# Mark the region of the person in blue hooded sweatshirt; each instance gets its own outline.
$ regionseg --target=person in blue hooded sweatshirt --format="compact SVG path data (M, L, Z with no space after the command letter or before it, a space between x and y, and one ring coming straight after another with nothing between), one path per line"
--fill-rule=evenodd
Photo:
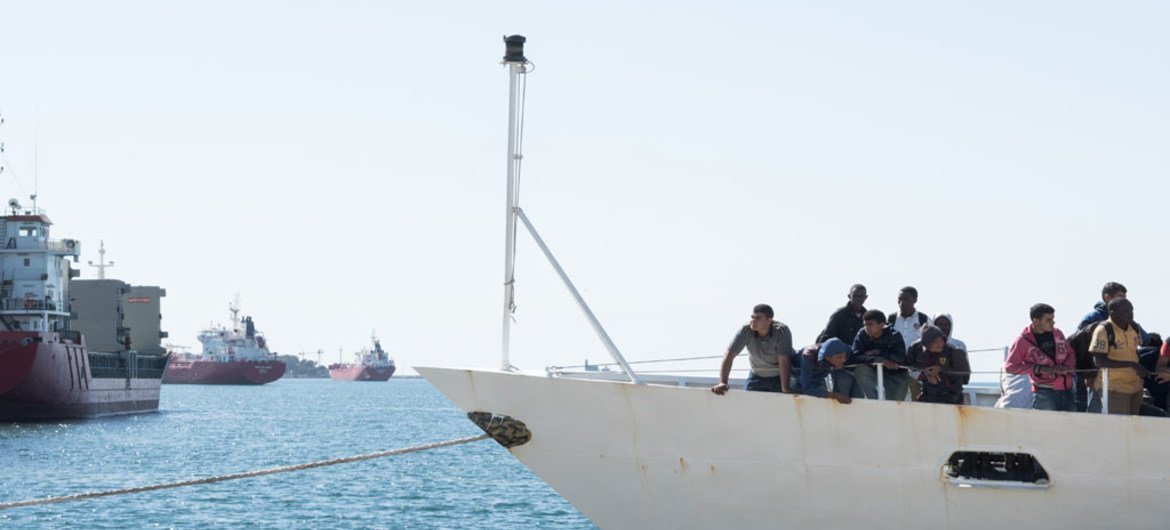
M865 396L856 384L852 374L844 368L848 357L852 350L848 344L836 338L831 338L820 345L815 361L807 357L801 362L801 386L803 394L835 399L842 403L850 403L853 398L861 398ZM832 390L826 384L826 378L832 383Z

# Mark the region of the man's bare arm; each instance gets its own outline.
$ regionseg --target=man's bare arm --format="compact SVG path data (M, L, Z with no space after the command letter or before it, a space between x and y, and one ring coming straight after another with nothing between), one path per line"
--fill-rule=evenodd
M722 395L726 393L729 388L728 382L733 363L738 354L734 353L729 349L725 354L721 367L719 383L711 388L712 392L718 395Z

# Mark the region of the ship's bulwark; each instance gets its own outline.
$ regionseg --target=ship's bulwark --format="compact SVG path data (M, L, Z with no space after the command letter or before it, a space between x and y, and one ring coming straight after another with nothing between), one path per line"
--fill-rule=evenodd
M719 397L704 389L564 379L490 371L437 368L416 369L462 410L501 413L526 423L533 440L509 451L602 528L922 528L926 529L1051 528L1165 528L1166 499L1170 494L1170 459L1165 458L1165 442L1170 439L1170 419L859 400L847 405L815 397L736 391ZM1037 489L956 486L942 471L954 451L1025 452L1035 457L1051 477L1049 486Z

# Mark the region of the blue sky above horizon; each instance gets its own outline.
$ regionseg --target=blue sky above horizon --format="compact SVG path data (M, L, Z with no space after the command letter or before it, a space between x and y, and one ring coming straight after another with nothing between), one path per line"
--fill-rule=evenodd
M209 2L174 7L145 1L8 3L0 11L0 139L7 148L0 191L24 199L36 184L57 236L79 238L90 261L104 238L118 279L167 288L163 324L175 344L195 346L199 327L224 320L234 292L280 352L358 350L375 328L400 365L496 366L499 358L507 93L501 34L525 34L536 69L529 77L522 205L628 358L719 354L755 303L770 302L801 344L812 340L854 282L869 286L869 306L892 312L899 287L915 285L925 313L953 312L957 335L973 348L1002 348L1027 324L1027 307L1040 300L1056 306L1058 326L1070 331L1110 279L1128 285L1138 320L1152 331L1170 331L1165 275L1170 73L1163 67L1170 7L1164 3L1012 2L948 5L931 2L597 2L586 4L439 2ZM520 234L514 360L525 368L605 360L605 352L527 235Z

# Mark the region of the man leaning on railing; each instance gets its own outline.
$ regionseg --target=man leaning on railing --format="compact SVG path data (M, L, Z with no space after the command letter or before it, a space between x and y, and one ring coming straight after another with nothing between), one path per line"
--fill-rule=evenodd
M738 331L724 356L721 368L719 383L712 387L711 391L718 395L724 395L729 388L728 382L735 357L746 347L749 353L750 370L744 390L753 391L789 392L789 385L791 374L791 358L794 354L791 332L785 324L773 320L774 314L773 309L768 304L759 304L754 307L749 323Z

